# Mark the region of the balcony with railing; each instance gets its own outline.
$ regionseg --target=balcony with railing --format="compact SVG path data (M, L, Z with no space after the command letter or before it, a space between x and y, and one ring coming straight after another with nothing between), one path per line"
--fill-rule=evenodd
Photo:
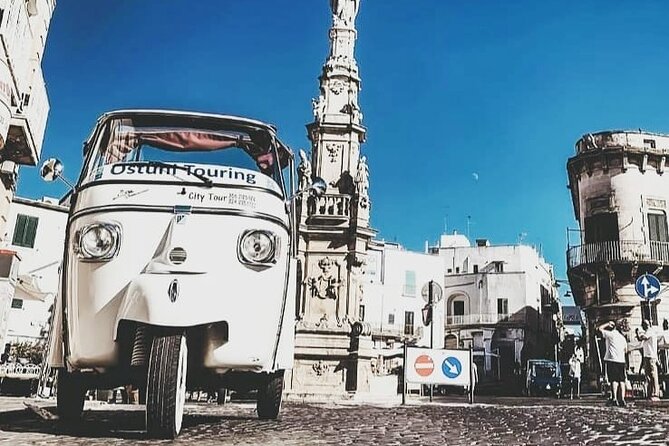
M496 324L500 322L508 321L509 317L509 314L487 313L472 313L474 314L460 315L450 315L446 316L445 326L475 325L480 324Z
M404 324L400 325L382 324L377 322L373 322L369 324L371 327L372 336L385 338L389 337L394 338L401 338L420 339L424 333L424 327Z
M8 150L12 156L12 160L21 164L35 165L40 158L48 113L49 113L49 102L46 87L41 70L38 66L34 73L32 86L29 93L23 95L21 99L22 103L13 114L11 121L9 141L11 145Z
M315 197L310 201L309 214L310 218L317 220L342 221L342 222L346 221L350 218L351 198L349 195L341 194L326 194L319 197Z
M569 247L567 253L568 268L575 268L584 265L602 263L620 263L635 262L665 264L669 264L669 242L663 242L653 241L646 243L638 241L633 241L621 240L619 241L609 241L592 243Z

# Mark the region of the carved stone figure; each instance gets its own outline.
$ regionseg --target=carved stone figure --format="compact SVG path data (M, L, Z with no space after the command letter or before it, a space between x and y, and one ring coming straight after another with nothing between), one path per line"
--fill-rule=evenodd
M298 172L299 190L306 190L312 183L312 167L311 163L306 154L304 150L300 149L299 153L301 161L298 167Z
M358 163L355 181L357 185L357 188L359 196L366 198L368 197L369 181L369 172L365 156L362 156Z
M323 299L337 299L339 294L339 288L341 284L339 276L339 266L337 262L326 256L317 263L322 272L317 278L309 278L309 286L313 297L317 297Z
M337 180L330 183L330 185L336 188L340 194L345 194L352 195L355 190L354 179L348 171L344 171L341 175Z
M346 105L342 108L341 112L348 114L351 116L353 122L360 123L362 119L362 114L356 100L352 97Z
M326 105L324 96L322 94L317 98L312 98L312 109L314 117L316 122L322 122L323 118L325 114L325 109Z
M331 7L335 24L336 25L352 26L358 13L360 0L330 0Z

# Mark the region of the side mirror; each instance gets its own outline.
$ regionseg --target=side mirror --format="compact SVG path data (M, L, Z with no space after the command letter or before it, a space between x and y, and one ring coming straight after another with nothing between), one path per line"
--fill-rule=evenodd
M55 158L50 158L45 161L42 165L40 171L41 176L44 181L51 182L61 177L64 167L63 163L59 160Z
M320 178L321 177L316 177L307 191L310 195L318 197L322 196L327 190L327 184L324 179Z

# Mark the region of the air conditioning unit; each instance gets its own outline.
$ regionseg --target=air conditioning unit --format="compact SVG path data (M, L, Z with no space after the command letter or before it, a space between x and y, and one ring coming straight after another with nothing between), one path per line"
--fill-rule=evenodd
M20 262L20 258L15 251L4 249L0 249L0 279L8 279L11 281L16 281L18 274L18 269Z

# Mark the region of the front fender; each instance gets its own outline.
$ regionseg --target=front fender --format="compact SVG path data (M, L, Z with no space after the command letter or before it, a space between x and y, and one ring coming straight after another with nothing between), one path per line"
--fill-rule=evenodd
M212 308L209 295L215 287L210 274L189 274L185 275L144 273L140 275L127 286L121 301L114 326L114 340L118 339L118 329L120 321L126 320L158 326L181 327L185 328L219 321L225 318L217 308Z
M58 293L55 298L53 312L53 317L50 329L49 341L48 343L47 362L51 368L60 368L65 367L63 343L63 314L62 297L61 293Z

